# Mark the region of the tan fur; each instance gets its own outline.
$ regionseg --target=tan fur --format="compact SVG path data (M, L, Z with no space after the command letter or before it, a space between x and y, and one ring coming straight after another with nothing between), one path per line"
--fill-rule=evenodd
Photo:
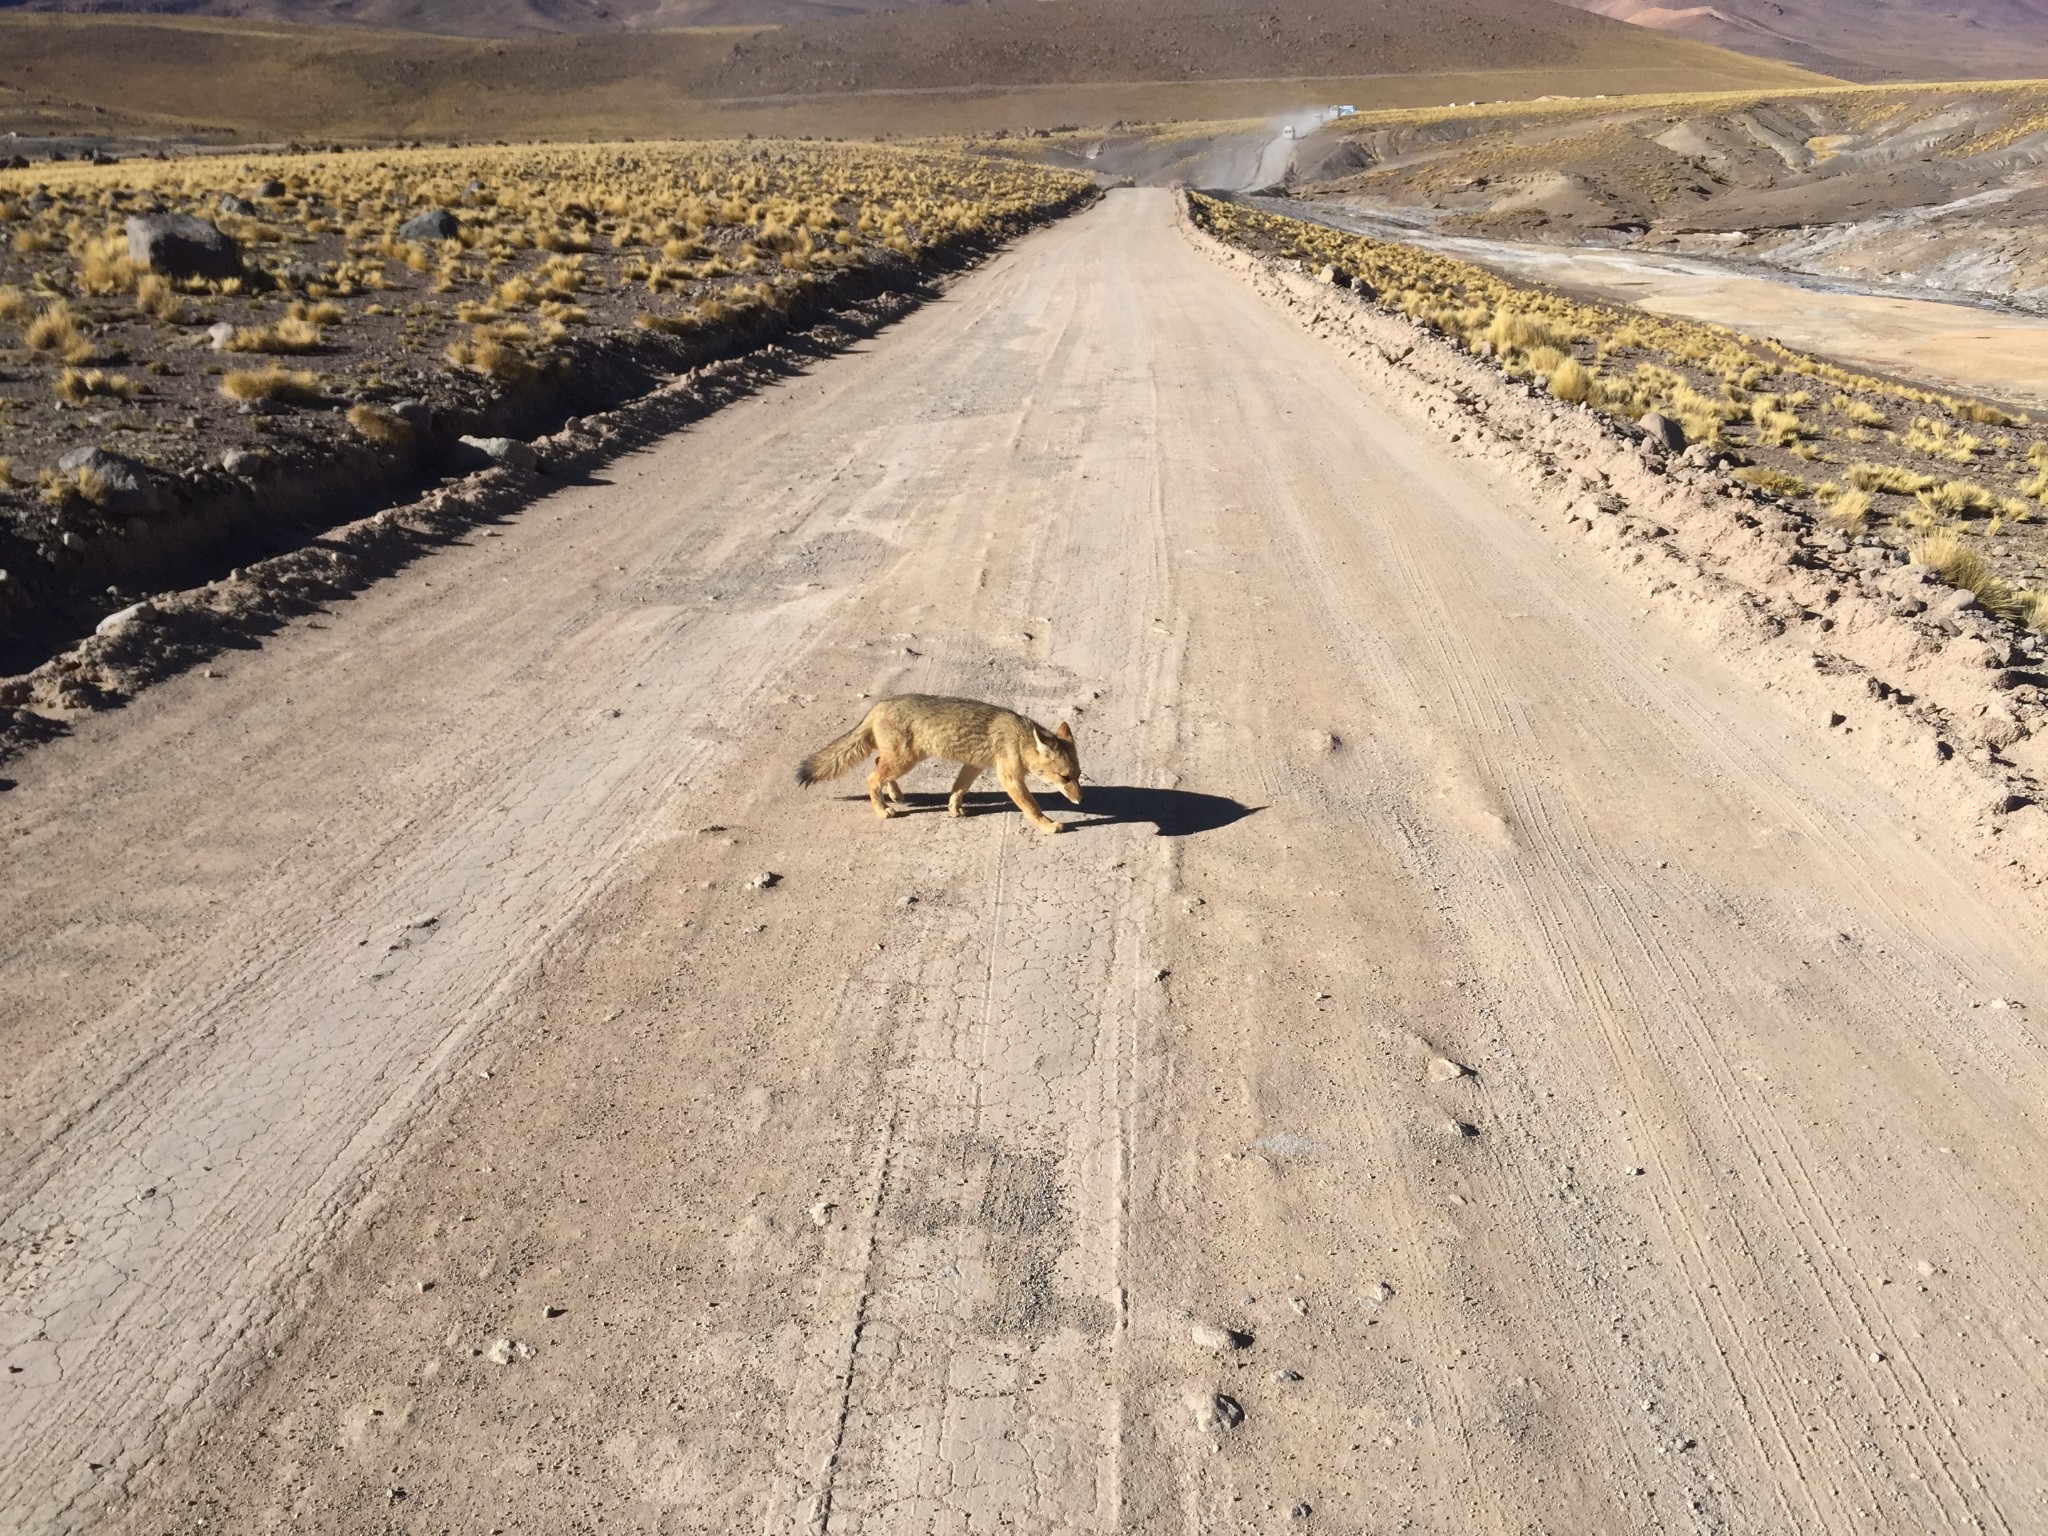
M993 770L1014 803L1040 832L1059 833L1062 825L1045 815L1027 786L1026 774L1034 773L1054 784L1069 801L1080 804L1080 766L1071 728L1064 722L1053 732L1010 710L973 700L913 694L879 700L855 729L802 761L795 774L804 786L850 772L874 752L879 758L868 780L869 797L878 817L892 817L903 798L898 780L927 757L963 764L949 798L949 814L962 817L964 796L981 772Z

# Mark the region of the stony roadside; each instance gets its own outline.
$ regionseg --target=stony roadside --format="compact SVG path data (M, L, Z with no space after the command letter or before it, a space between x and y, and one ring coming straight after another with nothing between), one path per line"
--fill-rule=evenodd
M1528 486L1531 515L1562 542L1591 550L1643 597L1702 633L1762 686L1796 699L1813 725L1883 771L1902 802L1936 809L1978 853L2037 882L2048 877L2048 761L2041 732L2048 723L2048 642L2015 619L2002 618L1874 534L1853 538L1802 507L1735 477L1702 445L1674 455L1650 434L1581 405L1568 404L1447 341L1425 325L1308 271L1300 262L1262 256L1221 241L1183 215L1185 237L1377 377L1397 379L1418 423L1465 455L1495 461Z

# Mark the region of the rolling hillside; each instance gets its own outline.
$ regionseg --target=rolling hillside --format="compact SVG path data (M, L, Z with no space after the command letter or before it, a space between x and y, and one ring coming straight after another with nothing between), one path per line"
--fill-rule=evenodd
M1827 73L1859 80L1899 79L2028 78L2048 75L2048 0L1894 0L1878 6L1863 0L1716 0L1712 5L1658 4L1651 0L1560 0L1592 12L1725 48L1791 61Z

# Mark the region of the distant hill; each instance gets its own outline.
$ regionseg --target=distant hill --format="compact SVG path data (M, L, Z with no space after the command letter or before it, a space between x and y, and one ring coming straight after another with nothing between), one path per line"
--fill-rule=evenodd
M1537 0L1358 0L1265 0L1255 11L1223 0L1001 0L764 27L641 28L656 11L638 11L606 30L496 37L207 17L41 14L0 6L0 125L33 136L204 140L601 137L758 134L948 134L1090 123L1249 120L1340 101L1364 108L1638 91L1793 90L1830 82L1785 63L1756 59ZM314 0L386 8L391 17L451 25L446 8L419 0ZM559 7L593 0L466 0L505 8L496 14L561 18ZM740 0L640 0L693 7L698 18Z
M1124 81L1204 81L1341 78L1490 71L1710 69L1728 57L1686 51L1679 40L1535 0L1080 0L995 0L991 3L874 12L863 16L795 24L746 38L718 72L720 96L747 97Z
M350 25L452 36L509 38L533 35L655 30L708 26L758 26L842 18L878 9L959 3L963 0L0 0L0 10L49 13L204 17L319 25Z
M1863 81L1890 79L2002 79L2048 77L2048 0L1724 0L1702 5L1658 4L1651 0L1558 0L1562 3L1640 26L1755 55L1791 61L1821 72Z

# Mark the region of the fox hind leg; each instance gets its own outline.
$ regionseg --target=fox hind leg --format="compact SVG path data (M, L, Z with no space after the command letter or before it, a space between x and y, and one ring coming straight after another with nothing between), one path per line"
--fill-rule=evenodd
M886 819L898 814L893 804L885 803L883 796L886 789L891 801L900 802L903 795L895 782L916 766L920 759L912 755L895 756L885 748L869 778L868 784L870 800L878 817Z
M963 802L964 796L983 770L973 765L966 765L960 769L949 797L948 806L949 815L957 818L965 815Z

